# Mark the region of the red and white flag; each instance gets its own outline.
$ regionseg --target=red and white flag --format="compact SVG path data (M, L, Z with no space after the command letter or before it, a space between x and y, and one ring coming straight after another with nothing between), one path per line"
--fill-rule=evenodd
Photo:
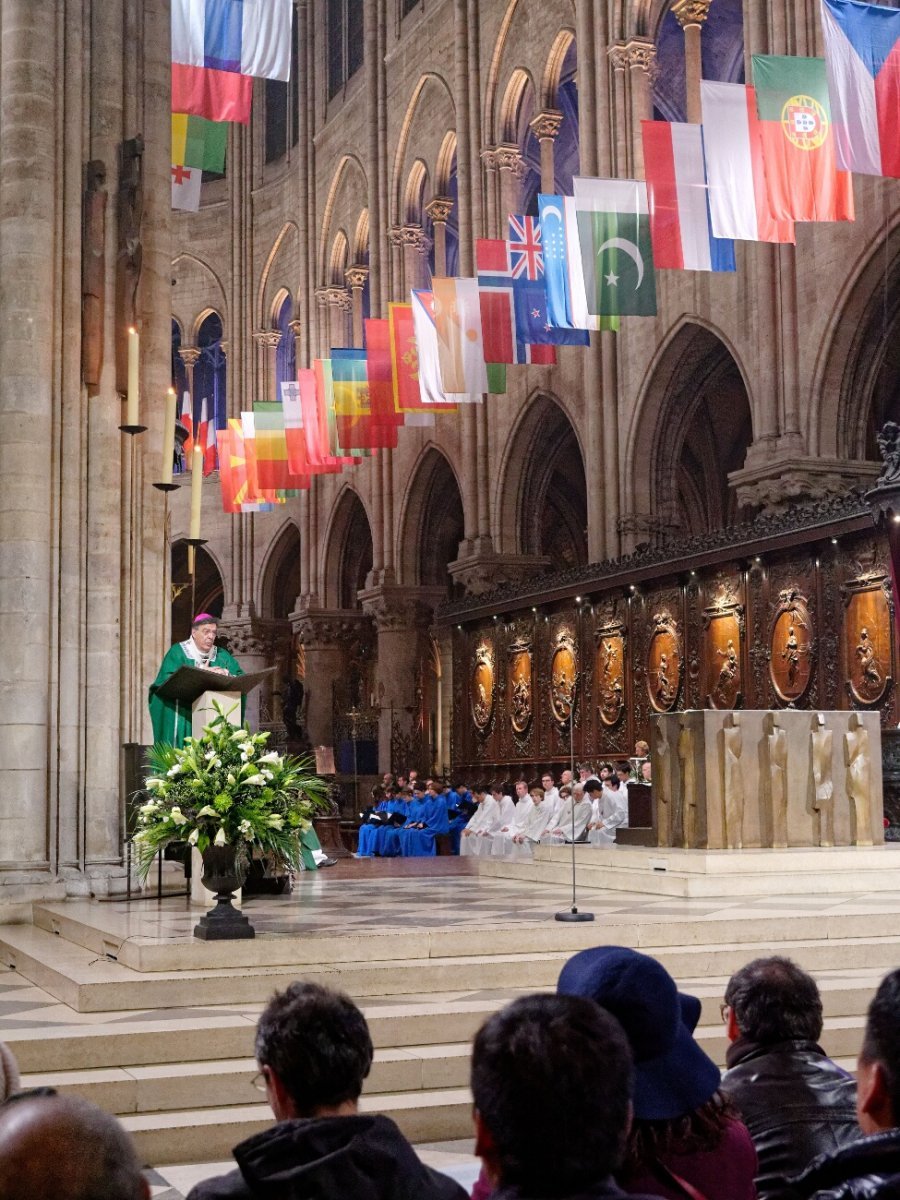
M192 401L190 391L184 391L182 395L178 421L187 431L187 437L183 447L186 469L190 468L190 457L192 453L194 444L193 429Z
M214 410L206 424L206 435L204 445L204 477L212 474L218 466L216 433L217 434Z
M199 211L202 179L202 169L174 164L171 167L171 207L175 210L194 212Z

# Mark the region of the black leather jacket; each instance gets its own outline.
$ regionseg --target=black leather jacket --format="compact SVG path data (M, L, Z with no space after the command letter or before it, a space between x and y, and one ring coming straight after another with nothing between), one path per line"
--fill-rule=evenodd
M883 1133L861 1138L833 1154L824 1156L811 1165L809 1169L796 1179L792 1180L782 1196L783 1200L900 1200L900 1129L893 1129Z
M819 1156L831 1153L861 1137L855 1111L856 1081L830 1060L815 1042L798 1040L763 1046L741 1039L730 1045L722 1088L739 1110L750 1132L760 1161L756 1184L760 1200L776 1195L784 1179L800 1174Z

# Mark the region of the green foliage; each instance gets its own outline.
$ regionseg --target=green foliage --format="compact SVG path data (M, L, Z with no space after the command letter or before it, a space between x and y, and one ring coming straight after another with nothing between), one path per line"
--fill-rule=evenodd
M312 761L265 751L270 733L251 734L248 728L231 726L223 709L216 704L217 716L205 727L201 739L187 738L182 749L159 742L147 752L149 775L144 784L151 798L140 810L138 830L132 838L138 875L145 879L158 852L172 841L187 841L202 851L210 845L234 845L239 858L248 858L253 846L275 861L276 868L298 870L300 866L299 834L310 826L314 814L327 808L327 785L314 771Z

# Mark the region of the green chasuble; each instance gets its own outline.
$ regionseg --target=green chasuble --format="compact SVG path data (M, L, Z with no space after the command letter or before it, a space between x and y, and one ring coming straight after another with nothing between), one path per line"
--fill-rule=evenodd
M149 688L149 706L153 730L154 742L165 742L181 749L185 740L192 732L192 707L174 700L164 699L157 694L159 688L182 666L199 666L197 662L188 655L182 643L177 643L170 648L163 660L156 678ZM244 673L235 659L221 647L215 647L215 655L208 665L225 668L231 676L238 676ZM241 720L244 720L245 698L241 696Z

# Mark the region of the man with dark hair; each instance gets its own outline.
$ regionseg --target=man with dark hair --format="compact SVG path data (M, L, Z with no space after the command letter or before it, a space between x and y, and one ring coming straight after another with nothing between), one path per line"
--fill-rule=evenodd
M315 984L298 982L273 997L257 1022L256 1053L262 1085L278 1124L240 1144L232 1151L240 1169L196 1185L187 1200L254 1200L277 1196L281 1200L427 1200L465 1200L466 1193L454 1181L423 1165L394 1122L384 1116L359 1114L358 1101L373 1058L373 1047L365 1017L348 997Z
M611 1177L621 1163L630 1119L632 1060L627 1040L619 1023L590 999L564 995L535 995L519 998L488 1019L477 1034L472 1055L471 1084L475 1107L476 1149L496 1190L492 1200L541 1200L545 1197L605 1200L625 1195Z
M818 1159L800 1176L792 1180L785 1195L810 1200L896 1200L900 1197L900 973L900 968L889 974L882 982L869 1006L862 1047L857 1064L857 1118L863 1136L834 1152Z
M55 1200L149 1200L150 1189L142 1173L132 1141L119 1122L90 1102L77 1097L41 1094L35 1089L0 1107L0 1200L41 1200L45 1197Z
M754 960L733 975L726 988L723 1014L730 1043L722 1088L742 1114L756 1148L759 1166L756 1184L760 1200L777 1193L783 1180L804 1170L817 1156L840 1148L858 1138L856 1115L856 1087L854 1079L830 1060L818 1044L823 1025L822 1001L815 980L789 959L777 956Z

